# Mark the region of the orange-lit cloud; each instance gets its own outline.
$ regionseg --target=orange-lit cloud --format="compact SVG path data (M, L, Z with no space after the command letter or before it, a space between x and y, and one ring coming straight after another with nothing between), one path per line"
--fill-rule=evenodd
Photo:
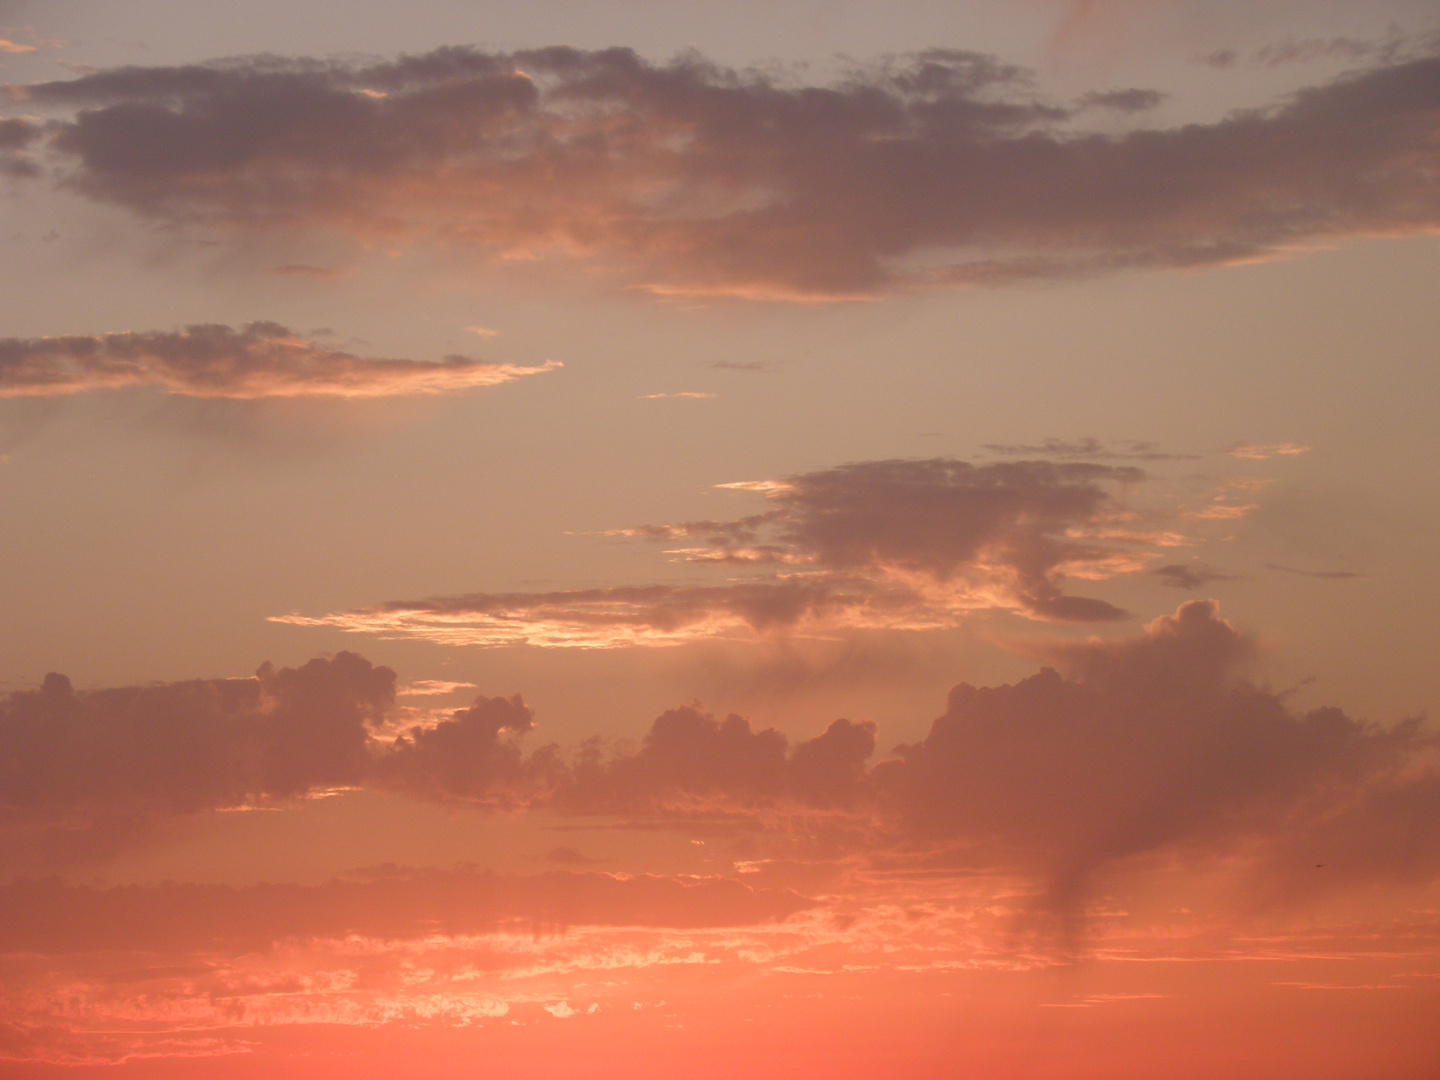
M498 258L587 257L658 293L810 298L866 296L891 285L978 284L1145 268L1229 265L1341 236L1418 234L1440 227L1433 182L1440 60L1428 55L1388 63L1209 124L1104 135L1086 133L1087 109L1141 111L1156 99L1145 91L1092 95L1066 105L1037 99L1027 72L978 54L942 49L854 67L840 82L809 86L763 72L726 70L691 54L658 66L623 48L592 52L558 47L506 55L456 48L366 65L267 57L206 65L116 69L9 90L27 108L56 116L45 154L76 189L152 216L227 225L249 233L304 224L393 242L460 244Z
M0 397L48 396L133 386L157 386L171 393L193 397L244 399L311 397L367 398L451 392L473 387L495 385L560 366L554 361L532 368L452 356L436 362L361 358L300 336L277 324L257 321L237 330L221 325L198 325L172 332L124 332L99 335L0 339Z
M1226 453L1237 458L1249 460L1262 460L1277 456L1295 456L1310 452L1311 447L1294 443L1260 444L1248 442L1240 442L1229 448Z
M649 1059L669 1027L680 1052L644 1077L680 1072L697 1039L720 1040L725 1050L715 1069L696 1061L686 1075L729 1076L741 1058L760 1066L774 1059L773 1035L746 1030L767 1020L793 1039L797 1023L841 1040L855 1023L863 1039L884 1041L887 1061L902 1060L919 1021L951 1035L935 1052L951 1053L957 1016L985 1013L959 1045L987 1044L1020 1016L1022 1035L1035 1036L1029 1015L1050 1008L1159 1009L1124 1015L1126 1025L1179 1017L1193 1024L1195 1011L1216 1008L1197 969L1223 984L1222 1015L1239 995L1268 994L1282 981L1301 993L1346 990L1339 1043L1371 1027L1362 995L1379 995L1370 1010L1404 1004L1419 1018L1435 998L1440 924L1433 911L1412 911L1393 919L1310 919L1302 929L1264 924L1240 930L1206 914L1172 912L1154 919L1100 906L1086 913L1093 943L1083 965L1012 922L1017 898L1010 883L989 875L859 875L833 881L823 899L728 878L548 874L522 878L459 868L453 871L397 871L312 886L100 888L28 881L0 887L0 908L14 923L0 935L0 1061L72 1065L239 1054L242 1075L265 1069L267 1043L310 1048L324 1076L453 1075L520 1036L530 1065L543 1044L560 1047L553 1072L593 1053L620 1053L628 1076L637 1041ZM373 1045L381 1032L408 1050L412 1063L326 1064L340 1046ZM806 1043L810 1078L873 1075ZM1267 1026L1307 1043L1335 1035L1306 1016L1292 1029ZM440 1031L463 1035L461 1056L426 1054ZM1413 1058L1425 1025L1414 1022L1404 1043ZM589 1017L598 1024L562 1034L556 1027ZM608 1046L602 1033L615 1027L624 1050ZM1119 1075L1140 1080L1152 1059ZM1286 996L1282 1012L1305 1007Z
M930 629L954 625L974 609L1007 608L1035 619L1059 622L1100 622L1124 617L1125 612L1100 599L1070 595L1061 586L1067 576L1098 579L1142 569L1152 547L1182 543L1183 537L1138 525L1122 503L1118 491L1145 478L1137 468L1078 462L1017 461L975 465L951 459L862 462L778 480L721 485L763 495L769 508L731 521L697 521L620 530L619 535L685 545L670 552L688 562L751 574L722 584L621 586L547 593L472 594L407 601L326 616L278 615L275 621L455 644L578 647L669 644L702 638L783 634L820 635L858 628Z

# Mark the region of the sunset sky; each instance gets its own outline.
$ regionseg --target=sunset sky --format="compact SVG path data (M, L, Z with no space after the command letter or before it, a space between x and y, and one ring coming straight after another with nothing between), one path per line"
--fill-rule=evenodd
M0 1023L0 1076L22 1078L981 1078L991 1080L1430 1080L1440 1073L1440 630L1440 22L1431 0L412 0L408 4L327 0L0 0Z

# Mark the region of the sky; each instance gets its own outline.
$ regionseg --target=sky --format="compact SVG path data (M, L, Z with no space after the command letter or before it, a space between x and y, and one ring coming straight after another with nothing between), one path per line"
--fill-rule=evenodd
M1440 760L1435 537L1440 530L1440 23L1431 4L1404 0L895 0L244 2L201 8L168 0L0 0L0 1030L0 1075L19 1078L248 1077L982 1077L997 1080L1423 1080L1440 1069Z

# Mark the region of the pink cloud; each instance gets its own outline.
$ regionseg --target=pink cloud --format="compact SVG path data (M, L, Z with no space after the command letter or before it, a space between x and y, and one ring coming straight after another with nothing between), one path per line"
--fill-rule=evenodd
M170 393L193 397L245 399L316 397L362 398L441 393L508 382L524 375L551 370L561 365L554 361L532 368L452 356L437 362L361 358L302 337L277 324L260 322L236 330L222 325L197 325L173 332L135 332L25 339L0 339L0 397L49 396L131 386L157 386Z

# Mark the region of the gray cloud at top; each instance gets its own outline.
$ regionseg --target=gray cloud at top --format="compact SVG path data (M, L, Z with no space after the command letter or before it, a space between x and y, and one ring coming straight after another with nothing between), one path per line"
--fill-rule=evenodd
M775 297L862 295L905 284L990 283L1148 267L1191 267L1253 259L1345 236L1422 234L1440 225L1435 128L1440 112L1440 58L1397 59L1212 123L1145 128L1147 94L1089 95L1067 104L1039 99L1024 71L979 54L939 50L855 66L843 79L817 86L772 73L726 69L693 54L659 65L621 48L593 52L557 47L510 54L455 47L380 63L246 58L183 67L129 67L9 89L17 110L50 116L44 140L25 139L63 184L148 216L222 224L249 233L301 225L396 241L458 244L490 254L577 257L617 268L623 280L661 291ZM1135 126L1119 135L1087 131L1093 109L1114 117L1118 105Z

